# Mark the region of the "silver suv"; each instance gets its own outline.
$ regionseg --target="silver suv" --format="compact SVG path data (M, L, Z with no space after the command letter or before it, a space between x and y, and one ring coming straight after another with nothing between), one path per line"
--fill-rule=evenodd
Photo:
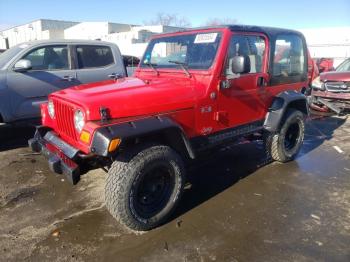
M20 120L26 120L40 117L40 104L47 102L47 95L51 93L62 89L81 84L100 81L112 78L124 77L127 73L123 63L123 59L118 48L115 44L99 41L63 40L48 40L44 41L37 41L20 44L8 50L0 55L0 123L8 123Z

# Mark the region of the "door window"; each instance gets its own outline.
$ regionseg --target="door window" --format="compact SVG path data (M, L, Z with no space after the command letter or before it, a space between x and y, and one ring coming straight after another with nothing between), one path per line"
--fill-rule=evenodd
M85 45L83 46L77 46L76 49L77 53L78 67L79 69L92 68L105 67L114 63L114 60L112 51L110 47L106 46Z
M272 68L272 77L279 77L287 79L289 77L294 77L303 75L306 71L304 48L302 39L299 36L291 34L292 35L279 35L276 40L275 45L274 52L274 56Z
M251 67L249 73L258 73L262 72L263 59L264 57L266 47L264 38L260 36L250 35L234 35L231 39L229 49L228 56L225 68L225 75L233 75L232 68L232 60L234 56L246 56L249 58Z
M69 69L68 55L68 51L67 46L48 46L44 47L38 48L29 53L22 58L30 61L32 66L32 70L60 70Z

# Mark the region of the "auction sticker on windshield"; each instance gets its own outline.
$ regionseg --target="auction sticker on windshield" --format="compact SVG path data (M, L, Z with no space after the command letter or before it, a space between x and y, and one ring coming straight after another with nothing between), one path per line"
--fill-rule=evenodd
M217 33L208 33L204 34L197 34L195 39L194 42L195 44L202 43L214 43L216 39L217 35Z

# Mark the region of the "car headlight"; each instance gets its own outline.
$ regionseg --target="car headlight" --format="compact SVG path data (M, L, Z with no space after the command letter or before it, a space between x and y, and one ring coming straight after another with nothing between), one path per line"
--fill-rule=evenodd
M85 124L85 118L84 113L80 110L79 109L75 111L74 116L74 125L76 129L80 134Z
M319 76L317 77L313 80L311 86L312 84L312 88L317 89L324 90L324 83L321 81Z
M54 104L52 100L49 100L48 104L48 108L47 106L49 115L52 119L55 117L55 111Z

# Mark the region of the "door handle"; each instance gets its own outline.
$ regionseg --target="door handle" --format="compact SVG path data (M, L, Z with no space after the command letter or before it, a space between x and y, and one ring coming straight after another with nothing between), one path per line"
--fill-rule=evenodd
M122 78L121 77L121 75L116 73L112 73L108 75L109 78L117 80L116 79Z
M71 82L75 80L76 79L72 76L63 76L62 81L66 81Z

